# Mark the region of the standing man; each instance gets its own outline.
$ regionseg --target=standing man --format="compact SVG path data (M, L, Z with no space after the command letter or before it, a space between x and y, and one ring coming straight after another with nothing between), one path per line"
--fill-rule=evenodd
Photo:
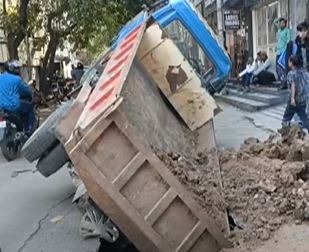
M296 54L299 59L301 66L309 71L309 26L307 22L301 22L297 27L298 36L297 37L295 40L295 42L297 46L297 50Z
M277 29L277 37L276 56L276 70L278 77L278 78L282 83L281 87L282 85L283 89L286 85L286 74L285 70L282 70L282 69L278 63L278 61L280 57L285 51L287 47L287 44L290 42L291 38L291 34L290 30L287 26L287 20L283 18L279 18L274 20L274 24Z
M76 69L73 71L72 76L72 77L75 81L75 85L78 86L80 85L80 81L84 73L84 68L83 64L79 62L77 65Z

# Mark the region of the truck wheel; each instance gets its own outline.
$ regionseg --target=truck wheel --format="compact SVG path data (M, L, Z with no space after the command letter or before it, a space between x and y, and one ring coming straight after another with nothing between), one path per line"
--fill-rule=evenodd
M69 160L69 158L62 144L59 143L55 148L50 151L47 155L39 159L37 166L36 166L38 170L44 177L48 177L55 173L66 164Z
M29 162L33 162L39 158L51 148L56 145L58 141L54 133L54 131L59 122L68 112L72 104L72 100L63 104L48 117L45 121L34 133L28 140L25 144L22 149L22 154Z

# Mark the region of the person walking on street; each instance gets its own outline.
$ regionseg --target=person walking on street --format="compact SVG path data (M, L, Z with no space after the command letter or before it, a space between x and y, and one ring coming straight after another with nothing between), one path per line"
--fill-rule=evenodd
M309 124L306 109L308 97L308 93L307 88L309 84L309 74L307 70L303 68L299 59L296 55L292 55L289 60L289 66L291 70L288 74L287 78L287 82L290 90L290 99L286 107L282 122L283 127L289 126L292 119L295 114L297 114L301 121L303 126L309 131Z

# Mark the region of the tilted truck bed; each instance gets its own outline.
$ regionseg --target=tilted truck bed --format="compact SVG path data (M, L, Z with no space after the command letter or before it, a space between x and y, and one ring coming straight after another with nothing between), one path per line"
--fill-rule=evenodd
M184 61L189 79L188 83L178 83L182 89L187 87L187 94L190 95L190 88L193 84L194 93L198 92L202 97L195 99L183 96L181 100L183 106L177 107L177 101L171 100L172 96L167 96L165 91L140 56L143 43L148 38L145 33L146 23L142 18L132 30L115 49L98 84L89 99L75 127L74 131L66 145L66 149L72 161L87 189L90 196L97 204L115 223L141 252L196 251L218 251L229 244L221 230L228 230L228 224L224 215L216 221L212 220L178 180L159 159L154 153L153 148L169 152L192 153L202 146L212 148L215 144L211 109L207 111L208 117L203 125L200 120L198 128L194 122L189 125L188 118L195 117L188 108L197 101L203 100L204 106L215 109L215 104L212 98L190 80L198 80L189 65ZM171 48L177 56L182 53L170 44ZM167 61L164 67L168 67Z

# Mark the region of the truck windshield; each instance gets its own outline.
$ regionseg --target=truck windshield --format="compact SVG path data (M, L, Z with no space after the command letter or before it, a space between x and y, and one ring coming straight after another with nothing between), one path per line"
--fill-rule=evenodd
M205 81L210 80L214 73L214 68L211 62L207 56L188 30L185 28L179 20L176 20L167 25L164 29L170 39L172 39L179 49L184 56L199 76L201 78Z

